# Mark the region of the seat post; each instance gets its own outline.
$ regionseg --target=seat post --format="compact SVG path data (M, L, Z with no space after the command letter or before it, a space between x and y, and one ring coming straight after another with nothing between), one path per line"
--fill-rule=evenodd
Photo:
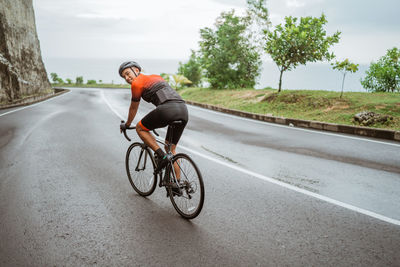
M176 120L178 121L174 121L170 123L168 127L168 131L170 132L170 135L168 139L168 144L167 146L169 151L166 152L170 152L171 150L172 143L173 131L175 127L176 126L181 124L184 122L181 120Z
M166 151L167 153L171 152L172 141L173 133L174 126L173 125L169 125L168 127L168 131L166 132L170 132L170 134L168 138L168 143L167 145L168 151Z

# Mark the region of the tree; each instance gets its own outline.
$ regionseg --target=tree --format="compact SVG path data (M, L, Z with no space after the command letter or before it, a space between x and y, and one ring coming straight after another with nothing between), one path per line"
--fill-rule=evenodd
M160 75L165 81L169 83L170 81L170 74L165 73L161 73Z
M248 14L254 21L257 24L264 30L268 30L268 29L270 25L269 14L268 10L266 6L266 0L247 0L247 12Z
M96 80L88 80L87 83L88 85L93 84L97 84Z
M370 91L375 92L394 92L395 90L400 91L400 49L394 47L394 48L387 50L387 54L380 58L377 63L372 62L369 68L366 72L366 77L363 79L361 79L361 83L364 88Z
M171 86L176 89L180 89L184 87L186 85L188 85L192 83L189 79L182 75L177 75L173 74L172 76L173 80L171 82Z
M76 78L76 82L74 82L78 85L83 84L83 76L79 76L77 77Z
M337 32L331 36L327 36L324 26L327 22L325 15L323 13L320 18L308 17L301 17L298 24L298 18L290 16L285 18L285 24L283 27L281 24L277 25L274 31L267 33L267 37L266 52L270 54L272 58L277 65L280 71L279 86L278 92L281 92L282 78L283 72L295 69L299 64L304 65L308 62L316 62L324 59L329 60L333 59L335 57L333 53L329 53L328 49L334 44L339 42L340 32Z
M72 80L69 78L66 79L67 83L68 84L72 84Z
M56 73L50 73L51 78L53 82L54 83L58 84L62 84L65 82L61 79L63 78L58 77L58 74Z
M212 88L238 88L252 87L256 84L256 79L259 75L259 70L261 63L260 56L255 47L245 35L246 29L249 24L248 18L236 17L233 10L229 12L223 12L217 19L215 24L216 30L207 27L200 30L201 39L200 43L200 61L203 68L205 77L207 78Z
M247 0L247 15L251 21L250 30L250 34L249 38L251 38L255 42L259 44L259 47L264 47L266 40L266 34L269 30L271 23L269 19L269 12L266 6L266 0Z
M184 64L180 62L179 61L178 75L183 75L181 76L187 77L187 79L191 81L190 87L191 86L199 86L201 83L202 71L200 61L195 52L195 51L191 50L191 54L190 58L188 62Z
M54 83L58 83L59 79L58 74L56 73L50 73L51 78L53 82Z
M330 64L334 67L332 68L335 69L339 71L343 74L342 87L340 98L342 97L343 93L345 77L348 72L354 73L358 71L358 68L359 64L355 64L351 63L347 58L345 60L341 61L335 61L337 62Z

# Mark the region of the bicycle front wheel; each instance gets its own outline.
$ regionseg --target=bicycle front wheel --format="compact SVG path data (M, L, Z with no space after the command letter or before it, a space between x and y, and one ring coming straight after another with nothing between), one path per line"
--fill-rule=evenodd
M179 180L179 189L180 193L176 194L170 187L169 190L170 199L174 207L179 214L183 217L187 219L192 219L198 216L202 209L204 201L204 185L202 177L200 172L198 168L192 159L186 154L181 153L174 156L172 162L175 167L173 171L170 167L170 178L176 177L176 180Z
M148 147L141 143L134 143L127 149L125 164L126 162L126 169L129 181L133 188L139 195L143 196L147 196L151 195L154 191L156 187L157 178L154 172L155 163L153 155Z

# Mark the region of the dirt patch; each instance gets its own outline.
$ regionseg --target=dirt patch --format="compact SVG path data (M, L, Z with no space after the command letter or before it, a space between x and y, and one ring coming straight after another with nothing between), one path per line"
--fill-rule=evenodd
M266 97L264 101L271 102L275 100L277 98L278 94L276 93L272 93Z
M269 94L265 94L265 95L260 96L256 98L256 102L261 102L266 101L267 97L268 99Z
M374 107L376 108L375 109L379 110L382 109L386 108L386 105L378 105Z
M295 94L285 94L280 96L280 100L285 103L289 104L301 102L304 98L304 96Z
M256 95L251 97L250 101L248 102L253 103L260 103L266 101L268 101L268 98L274 93L270 92L269 93L259 94Z
M331 106L327 107L324 111L325 112L327 112L335 110L344 110L350 108L350 106L348 104L344 103L336 103Z
M255 90L253 91L243 92L239 92L235 93L232 95L234 98L247 99L251 99L256 98L256 96L260 94L260 93Z
M331 106L327 108L323 111L325 112L328 112L333 110L336 108L333 106Z

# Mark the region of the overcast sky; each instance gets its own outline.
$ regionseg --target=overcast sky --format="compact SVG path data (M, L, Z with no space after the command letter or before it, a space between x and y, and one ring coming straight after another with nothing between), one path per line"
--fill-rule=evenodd
M36 18L36 22L43 58L57 57L96 58L146 58L187 59L191 49L198 49L199 29L212 26L221 12L235 9L238 14L242 14L246 7L246 0L112 0L33 0ZM340 43L332 48L338 59L348 58L356 63L368 64L385 54L387 49L400 46L400 0L268 0L267 4L273 26L283 22L284 16L320 16L323 11L328 19L327 29L329 36L338 30L342 32Z

